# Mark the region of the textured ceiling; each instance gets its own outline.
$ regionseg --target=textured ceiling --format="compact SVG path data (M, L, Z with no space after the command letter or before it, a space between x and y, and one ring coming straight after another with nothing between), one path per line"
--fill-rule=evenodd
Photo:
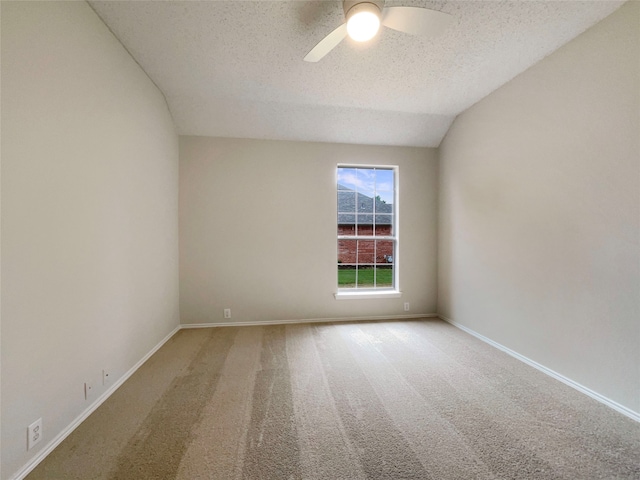
M90 1L91 5L165 95L179 134L388 145L438 146L454 117L618 8L624 1L480 1L386 1L386 5L424 6L454 15L453 26L437 38L414 37L386 28L366 46L347 39L317 64L303 62L304 55L321 39L344 21L341 1L120 1Z

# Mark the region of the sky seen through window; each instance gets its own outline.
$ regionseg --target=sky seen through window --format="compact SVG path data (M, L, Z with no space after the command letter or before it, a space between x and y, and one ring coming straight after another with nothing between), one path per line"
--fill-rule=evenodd
M375 169L368 168L364 169L352 168L338 168L338 184L358 192L371 198L378 196L384 201L389 204L393 204L393 170L389 169Z

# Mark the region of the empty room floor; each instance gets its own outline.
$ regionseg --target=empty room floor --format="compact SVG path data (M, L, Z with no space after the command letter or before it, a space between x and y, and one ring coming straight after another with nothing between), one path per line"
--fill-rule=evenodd
M530 478L541 479L640 478L640 424L438 319L427 320L205 328L179 331L30 474L27 479L389 479L451 479Z

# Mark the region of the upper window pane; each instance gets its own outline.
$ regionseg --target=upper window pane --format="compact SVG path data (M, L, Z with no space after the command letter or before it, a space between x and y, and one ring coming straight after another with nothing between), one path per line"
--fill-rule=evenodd
M338 191L338 214L355 213L356 211L356 192L349 190L343 189Z
M375 169L375 175L376 191L387 203L392 204L393 202L394 180L394 171L386 169Z
M356 171L356 190L363 196L371 201L375 195L375 191L376 175L375 170L371 169L359 168Z
M360 214L374 214L374 204L373 197L368 195L372 195L374 193L367 195L360 192L357 193L357 212Z

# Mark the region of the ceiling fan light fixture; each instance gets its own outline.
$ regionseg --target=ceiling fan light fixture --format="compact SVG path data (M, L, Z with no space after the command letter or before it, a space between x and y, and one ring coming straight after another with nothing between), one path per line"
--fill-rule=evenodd
M421 7L386 7L383 0L344 0L343 5L346 21L333 30L311 49L304 58L304 61L314 63L319 61L348 36L359 42L364 42L374 37L382 25L397 31L413 35L420 35L425 36L438 34L450 25L453 17L445 13Z
M366 2L357 4L351 8L347 14L347 34L354 40L360 42L366 41L374 37L377 33L380 27L380 20L381 12L377 5Z

